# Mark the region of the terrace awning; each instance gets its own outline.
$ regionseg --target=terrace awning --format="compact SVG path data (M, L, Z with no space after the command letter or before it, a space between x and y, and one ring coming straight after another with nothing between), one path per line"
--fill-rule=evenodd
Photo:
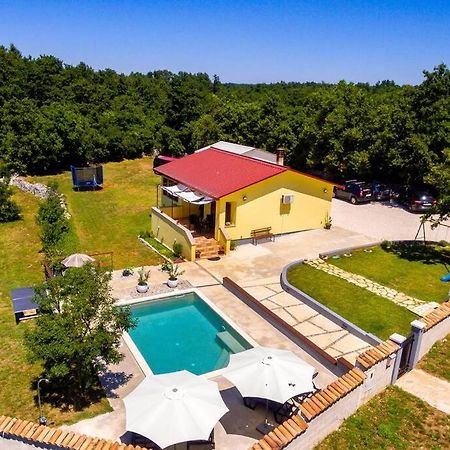
M172 186L162 186L162 190L189 203L198 205L202 205L210 203L214 201L213 199L197 191L194 191L181 184L179 184Z

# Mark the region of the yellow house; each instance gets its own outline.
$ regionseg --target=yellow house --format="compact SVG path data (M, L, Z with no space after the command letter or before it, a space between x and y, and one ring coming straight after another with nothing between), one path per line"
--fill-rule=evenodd
M266 237L323 227L330 216L333 183L296 171L282 165L282 157L275 163L211 147L155 168L155 172L162 176L162 183L158 197L158 206L152 209L152 230L156 237L170 247L175 241L183 246L183 255L190 260L200 257L213 257L221 252L228 253L231 241Z

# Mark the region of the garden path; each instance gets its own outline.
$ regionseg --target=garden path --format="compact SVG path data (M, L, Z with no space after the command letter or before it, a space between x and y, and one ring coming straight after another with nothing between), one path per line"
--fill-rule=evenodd
M406 308L412 312L422 317L429 313L440 305L435 302L426 302L375 282L363 276L346 271L329 263L322 259L306 260L304 263L316 269L323 271L328 274L335 276L355 285L387 299L398 305Z
M395 383L400 387L406 391L420 398L424 401L447 414L450 414L450 383L445 380L434 376L420 369L414 369L403 376Z

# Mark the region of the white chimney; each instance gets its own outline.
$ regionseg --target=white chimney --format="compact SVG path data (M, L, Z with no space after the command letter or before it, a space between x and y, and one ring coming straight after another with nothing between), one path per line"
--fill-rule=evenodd
M276 163L281 166L285 165L284 164L285 150L281 148L278 148L276 152Z

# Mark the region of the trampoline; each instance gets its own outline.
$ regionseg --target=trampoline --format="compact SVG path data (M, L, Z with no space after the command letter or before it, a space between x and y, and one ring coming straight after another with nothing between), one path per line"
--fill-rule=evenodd
M96 165L98 166L80 167L71 166L72 179L73 183L73 187L78 189L83 188L89 188L93 189L102 188L103 184L103 165Z
M15 316L16 323L30 318L37 317L39 305L33 301L35 293L34 289L30 287L26 287L24 288L20 288L12 289L11 294L13 309Z

